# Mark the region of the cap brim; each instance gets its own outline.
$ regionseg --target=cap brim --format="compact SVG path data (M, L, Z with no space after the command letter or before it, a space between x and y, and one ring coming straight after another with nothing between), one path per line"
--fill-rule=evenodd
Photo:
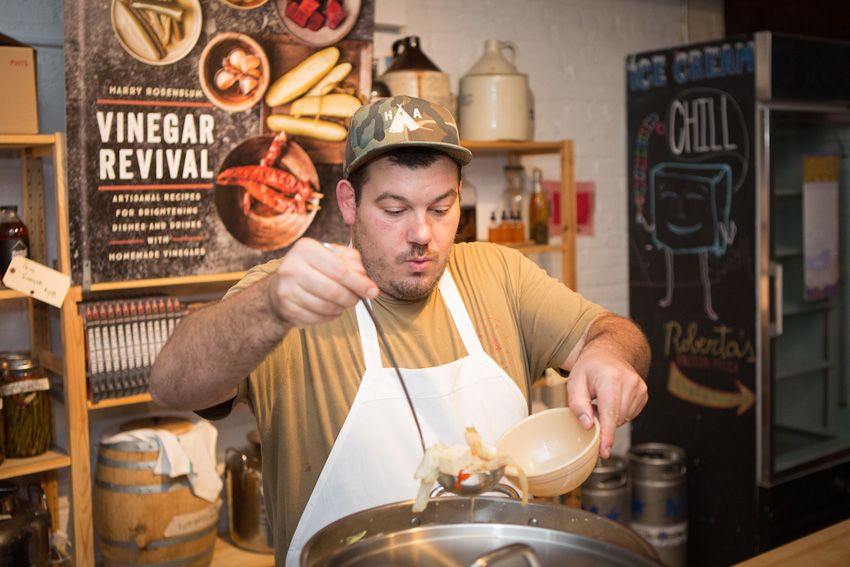
M375 148L359 156L349 164L347 171L343 172L346 178L354 171L374 159L397 148L418 147L424 147L436 149L444 153L462 166L467 165L472 159L472 152L466 148L453 144L439 142L417 141L410 140Z

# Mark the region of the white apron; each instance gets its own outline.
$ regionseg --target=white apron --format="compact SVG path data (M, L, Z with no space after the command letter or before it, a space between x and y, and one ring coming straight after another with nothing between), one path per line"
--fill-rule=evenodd
M293 536L286 558L286 566L298 566L301 550L312 535L337 519L371 507L416 498L419 483L412 477L423 455L416 427L394 369L383 368L377 332L363 305L358 303L356 311L366 370L350 411L334 444ZM503 370L483 349L450 272L446 268L438 286L466 349L467 356L445 365L421 369L402 369L401 372L417 413L427 448L440 441L448 445L465 444L463 433L466 427L474 426L486 442L494 444L507 428L527 416L527 403L519 388Z

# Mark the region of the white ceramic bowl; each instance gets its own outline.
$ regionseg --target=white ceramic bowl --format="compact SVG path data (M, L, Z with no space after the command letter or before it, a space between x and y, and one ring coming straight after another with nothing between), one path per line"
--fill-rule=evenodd
M529 490L532 495L542 497L551 497L569 492L583 483L591 473L597 461L600 436L598 421L594 418L594 427L586 431L569 408L553 408L531 415L507 430L497 442L498 454L509 456L524 470L528 478Z

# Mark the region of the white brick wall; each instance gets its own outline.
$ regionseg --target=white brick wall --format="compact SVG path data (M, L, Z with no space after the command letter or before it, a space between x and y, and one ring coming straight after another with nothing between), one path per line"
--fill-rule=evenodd
M482 54L485 39L512 40L518 47L517 67L528 75L536 106L536 140L569 138L575 140L577 179L596 181L596 235L578 238L577 260L579 289L589 298L620 314L628 313L628 260L626 226L626 126L624 58L630 53L681 44L685 41L707 40L722 37L722 0L528 0L521 2L506 0L376 0L376 22L403 26L400 34L376 33L375 50L383 71L383 59L391 55L391 42L405 35L419 35L424 52L451 78L452 91L457 93L460 79ZM470 167L467 174L479 191L479 227L483 226L504 185L500 160L492 157ZM539 165L550 180L558 177L558 161L549 157L526 161L528 173L532 165Z

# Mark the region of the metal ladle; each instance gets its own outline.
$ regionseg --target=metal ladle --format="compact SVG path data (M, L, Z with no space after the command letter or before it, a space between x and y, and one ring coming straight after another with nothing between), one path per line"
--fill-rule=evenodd
M437 480L444 490L460 496L476 496L493 489L503 477L505 470L504 465L491 470L464 474L462 479L460 475L440 473ZM393 367L402 389L416 426L422 450L424 455L426 448L423 433L412 401L392 350L380 324L371 308L369 301L365 297L360 300L371 319L375 327L388 359ZM339 252L326 242L321 244L339 257Z

